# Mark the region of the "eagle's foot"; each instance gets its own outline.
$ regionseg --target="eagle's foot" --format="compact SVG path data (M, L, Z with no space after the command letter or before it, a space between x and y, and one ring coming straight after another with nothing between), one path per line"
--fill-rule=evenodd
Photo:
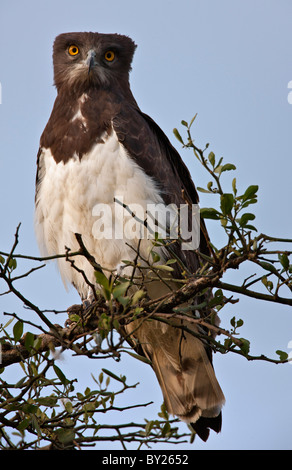
M73 323L76 323L76 316L81 317L84 311L84 307L83 304L75 304L67 308L67 313L69 318L65 321L65 326L66 328L70 327Z

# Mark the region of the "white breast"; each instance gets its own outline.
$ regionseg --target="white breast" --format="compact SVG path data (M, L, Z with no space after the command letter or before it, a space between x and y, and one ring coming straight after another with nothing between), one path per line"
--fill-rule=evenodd
M35 224L38 241L43 254L50 255L65 253L66 247L76 252L79 248L74 233L80 233L86 247L100 265L113 271L124 259L130 260L135 258L136 252L129 247L127 243L137 248L138 238L128 240L126 232L115 238L115 230L120 230L121 212L116 210L114 198L121 200L128 206L135 204L146 209L147 204L157 204L163 201L153 180L144 173L128 155L123 146L119 142L116 135L113 131L109 136L103 137L104 143L97 143L88 154L82 156L81 161L77 156L66 163L56 163L49 149L43 148L39 161L39 169L40 183L37 195L35 217ZM86 298L88 289L81 276L63 259L58 262L62 277L65 282L74 283L81 295ZM112 239L99 237L97 233L100 223L100 212L101 204L105 204L112 211L113 219L108 221L104 218L105 225L111 223L114 230ZM76 260L76 265L83 270L90 281L94 280L92 268L85 258L78 256ZM151 241L144 240L140 248L146 257Z

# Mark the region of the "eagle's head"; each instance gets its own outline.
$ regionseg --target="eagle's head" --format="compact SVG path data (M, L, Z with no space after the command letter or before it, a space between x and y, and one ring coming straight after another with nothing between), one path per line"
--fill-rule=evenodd
M107 87L112 86L114 82L123 83L128 83L132 60L136 45L129 37L117 34L104 34L87 32L77 33L64 33L56 37L53 49L54 77L54 81L58 91L62 88L69 91L84 90L91 86L100 87Z

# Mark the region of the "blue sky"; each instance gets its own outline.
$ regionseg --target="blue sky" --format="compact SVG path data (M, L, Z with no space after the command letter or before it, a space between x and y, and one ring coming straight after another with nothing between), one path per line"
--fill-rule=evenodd
M292 80L291 37L292 4L290 0L248 0L244 1L226 0L137 1L131 0L35 1L2 0L0 10L0 81L2 85L2 102L0 109L0 249L9 251L17 224L22 222L18 252L38 255L33 226L35 165L39 138L50 114L55 96L52 72L52 44L56 34L71 31L115 32L128 35L138 44L131 75L132 90L142 110L152 116L170 138L189 167L195 183L201 187L209 180L188 150L182 150L172 134L172 129L179 126L182 119L189 120L198 112L193 134L199 147L208 142L215 154L236 165L238 184L243 191L250 184L259 184L259 202L255 208L257 225L262 233L291 238L292 104L288 102L288 83ZM220 435L212 434L206 445L198 440L190 447L187 443L180 448L209 449L291 449L291 409L292 365L277 366L261 362L249 362L238 356L216 354L214 361L216 371L226 396L226 404L223 411L223 429ZM288 308L243 298L240 303L222 313L222 326L228 327L232 315L245 320L241 335L251 339L251 353L275 356L275 349L289 350L287 345L292 339L292 319ZM121 363L84 362L67 356L60 364L68 373L79 374L80 387L94 386L90 373L98 374L100 366L128 376L130 382L141 382L137 392L129 394L129 400L152 400L156 403L147 414L148 418L155 417L161 403L161 395L152 371L142 364L125 358ZM64 309L80 300L73 290L66 292L55 267L50 264L46 269L19 284L25 295L42 308ZM0 322L3 311L20 311L21 305L11 297L1 297ZM208 227L214 243L219 245L222 238L212 221ZM201 206L210 206L214 201L202 194ZM64 322L57 317L54 322Z

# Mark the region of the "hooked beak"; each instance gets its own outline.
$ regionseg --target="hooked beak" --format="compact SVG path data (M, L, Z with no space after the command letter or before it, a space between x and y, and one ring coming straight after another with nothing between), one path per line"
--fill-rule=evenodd
M87 57L86 62L88 66L88 75L89 75L92 69L96 64L95 57L96 54L94 50L90 50L88 53Z

